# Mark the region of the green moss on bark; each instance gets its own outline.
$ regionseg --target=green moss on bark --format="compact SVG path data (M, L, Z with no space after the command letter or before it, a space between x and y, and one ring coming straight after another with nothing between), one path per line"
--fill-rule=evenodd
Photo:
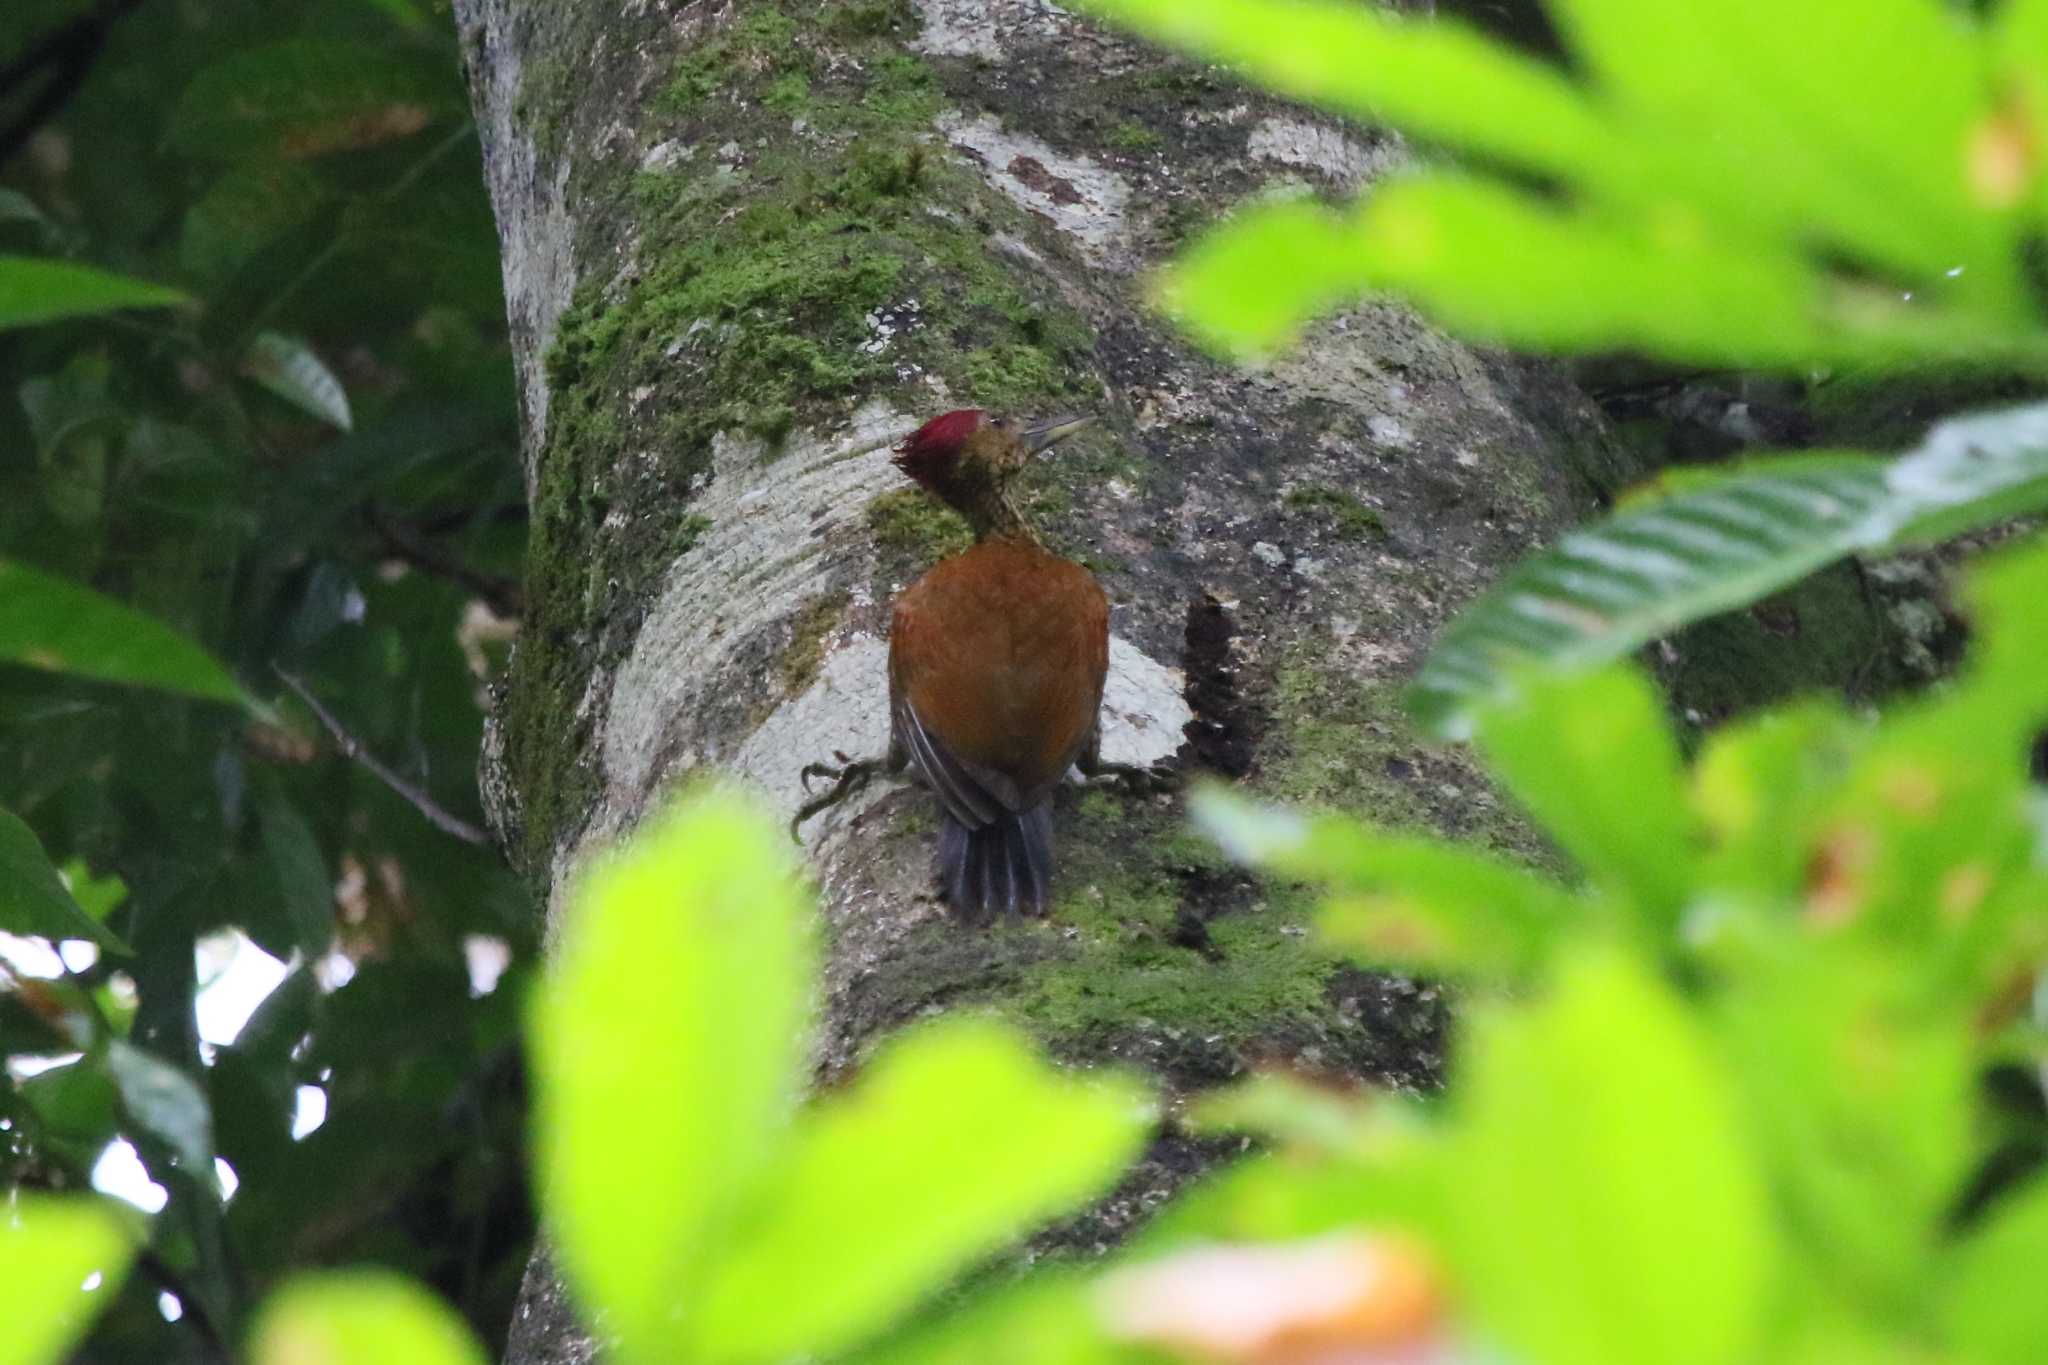
M903 560L906 566L925 566L968 548L973 542L972 530L963 519L915 487L905 487L877 495L866 506L866 523L878 546L886 553Z
M1323 485L1306 485L1291 490L1283 500L1289 508L1309 513L1328 523L1340 539L1358 541L1382 539L1388 534L1384 521L1377 511L1342 489Z
M1724 614L1692 626L1674 639L1679 661L1670 681L1672 702L1685 720L1709 724L1802 693L1821 691L1870 701L1905 682L1896 635L1881 606L1866 593L1858 568L1847 564L1832 567L1747 609Z
M1271 696L1272 728L1256 792L1287 804L1344 810L1382 826L1434 833L1471 841L1553 871L1564 870L1557 854L1518 810L1498 795L1464 750L1427 741L1410 720L1397 681L1364 683L1334 658L1335 647L1328 638L1312 634L1281 658Z
M844 615L850 598L845 590L834 590L819 594L805 603L791 622L791 637L777 662L776 673L785 695L794 696L804 691L816 678L822 664L824 640Z

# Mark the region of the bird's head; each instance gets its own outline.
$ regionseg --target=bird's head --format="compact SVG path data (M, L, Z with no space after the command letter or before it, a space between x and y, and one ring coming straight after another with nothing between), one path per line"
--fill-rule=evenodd
M922 487L963 516L978 535L1032 535L1008 493L1015 478L1031 458L1093 419L1086 416L1065 416L1029 424L976 409L960 409L929 420L895 447L895 465Z
M1043 451L1093 419L1088 416L1066 416L1028 424L979 409L960 409L932 418L894 447L896 465L908 476L947 502L955 502L952 492L1006 486L1033 455Z

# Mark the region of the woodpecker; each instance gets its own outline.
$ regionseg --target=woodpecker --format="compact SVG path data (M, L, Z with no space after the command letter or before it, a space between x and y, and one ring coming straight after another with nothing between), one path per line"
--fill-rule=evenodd
M832 778L834 786L799 809L790 828L863 787L878 772L895 776L908 767L938 798L942 819L937 858L940 885L955 913L978 920L994 913L1044 915L1052 876L1050 805L1053 791L1072 767L1139 792L1167 786L1171 772L1101 761L1099 715L1108 662L1108 601L1090 571L1045 549L1012 500L1013 482L1029 460L1093 419L1063 417L1027 426L976 408L933 417L893 448L897 469L966 520L976 536L972 547L933 566L893 603L889 657L891 741L880 758L807 764L801 779Z

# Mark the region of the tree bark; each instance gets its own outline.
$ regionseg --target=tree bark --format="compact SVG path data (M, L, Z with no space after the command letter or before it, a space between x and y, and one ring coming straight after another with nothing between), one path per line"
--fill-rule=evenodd
M922 418L954 406L1097 411L1103 422L1033 470L1029 504L1055 547L1095 569L1116 605L1104 741L1115 760L1180 759L1268 797L1331 804L1544 858L1463 755L1423 743L1404 718L1398 693L1447 613L1629 474L1628 457L1586 399L1550 368L1460 345L1392 304L1360 304L1261 373L1205 358L1146 309L1146 272L1231 205L1256 194L1350 192L1408 159L1399 138L1291 107L1034 0L899 0L747 7L649 0L456 0L504 251L534 525L524 633L490 728L482 777L495 828L553 912L578 858L630 830L669 789L707 769L743 775L786 815L806 760L879 751L886 739L885 632L890 600L957 532L902 488L887 447ZM1050 923L972 930L948 921L931 887L929 795L879 786L805 828L830 942L819 1068L837 1074L881 1031L939 1006L987 1005L1020 1020L1069 1060L1143 1065L1170 1091L1224 1079L1255 1061L1285 1061L1416 1089L1436 1080L1442 1008L1425 985L1363 974L1320 957L1303 935L1307 891L1252 882L1186 833L1179 799L1062 795L1054 817L1060 869ZM583 1361L593 1353L538 1259L513 1330L511 1361ZM1200 1158L1169 1134L1122 1190L1066 1234L1087 1243L1112 1240Z

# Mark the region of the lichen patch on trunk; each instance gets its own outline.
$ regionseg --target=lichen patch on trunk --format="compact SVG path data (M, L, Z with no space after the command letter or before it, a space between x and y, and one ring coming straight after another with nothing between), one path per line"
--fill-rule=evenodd
M1371 142L1321 122L1301 117L1271 116L1260 119L1248 132L1246 150L1252 157L1321 173L1342 189L1355 190L1406 162L1407 156L1402 140L1390 135Z
M1060 34L1067 12L1040 0L917 0L922 29L912 44L917 50L935 56L1001 61L1010 55L1022 39L1046 39Z
M1085 157L1059 151L1043 141L1005 128L997 118L986 115L970 118L949 110L940 116L937 126L953 145L987 167L987 182L1079 243L1095 260L1108 262L1126 236L1126 206L1130 196L1129 186L1116 172Z

